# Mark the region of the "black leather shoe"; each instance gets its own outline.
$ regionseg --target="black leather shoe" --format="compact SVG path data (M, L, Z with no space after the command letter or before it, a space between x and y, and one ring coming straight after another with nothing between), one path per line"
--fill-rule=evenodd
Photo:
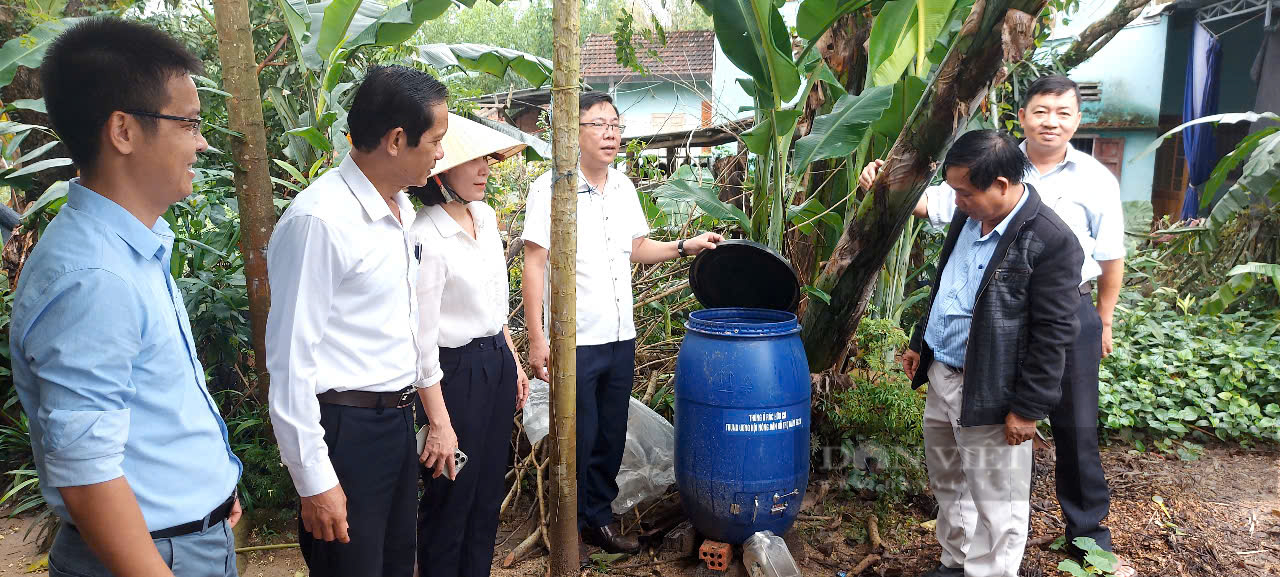
M953 568L940 564L937 568L923 574L919 577L964 577L964 571L963 567Z
M583 533L583 538L586 543L600 547L610 553L621 553L634 554L640 552L640 547L636 538L621 534L615 523L607 526L596 528L587 528Z

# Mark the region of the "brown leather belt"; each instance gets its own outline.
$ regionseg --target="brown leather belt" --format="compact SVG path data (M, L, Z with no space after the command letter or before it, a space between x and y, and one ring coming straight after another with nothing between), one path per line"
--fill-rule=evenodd
M416 391L411 385L396 392L376 392L356 390L342 391L329 390L316 396L321 403L361 408L371 408L375 409L392 408L400 409L412 406Z
M1092 295L1094 287L1094 281L1090 280L1083 283L1079 286L1079 290L1081 295Z

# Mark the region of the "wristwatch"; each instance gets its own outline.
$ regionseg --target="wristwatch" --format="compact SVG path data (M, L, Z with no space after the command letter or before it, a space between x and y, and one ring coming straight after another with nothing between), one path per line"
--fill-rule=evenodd
M686 240L682 239L677 242L677 252L680 257L684 257L688 256L683 247L685 241Z

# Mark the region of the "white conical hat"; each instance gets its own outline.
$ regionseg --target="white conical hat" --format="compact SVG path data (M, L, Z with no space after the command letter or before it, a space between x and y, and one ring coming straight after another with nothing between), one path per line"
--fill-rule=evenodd
M508 135L456 114L449 113L448 129L441 143L445 155L436 164L431 174L433 176L474 159L489 156L491 164L505 159L523 150L527 145Z

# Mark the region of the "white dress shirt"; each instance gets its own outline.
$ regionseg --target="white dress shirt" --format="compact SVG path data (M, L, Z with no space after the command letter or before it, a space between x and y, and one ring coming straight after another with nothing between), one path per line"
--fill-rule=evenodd
M605 184L598 189L592 188L578 170L577 239L576 272L577 346L599 345L635 338L630 258L634 239L648 235L649 227L634 186L622 172L609 167ZM551 172L536 179L531 185L526 203L526 213L522 237L525 241L550 249ZM549 325L550 274L544 292L544 327Z
M335 169L329 170L295 198L277 224L266 252L271 292L271 307L266 328L267 366L272 380L269 396L271 418L283 462L287 465L300 496L310 496L329 490L338 484L321 428L318 394L330 390L396 391L419 383L415 289L418 266L410 230L415 212L403 191L395 196L403 224L392 213L386 202L349 156Z
M418 212L412 231L422 248L422 254L417 283L417 296L419 313L420 357L424 387L439 383L443 375L439 362L439 347L461 347L476 338L499 334L507 323L509 311L509 284L505 256L494 210L482 201L466 204L474 223L476 238L470 235L439 205L425 206Z
M1099 262L1124 258L1126 254L1124 239L1124 219L1118 182L1112 172L1091 156L1077 150L1069 145L1064 160L1046 173L1042 174L1033 165L1024 176L1024 181L1034 186L1044 204L1050 207L1076 234L1085 255L1081 273L1082 282L1094 281L1101 273ZM926 189L929 219L935 226L941 227L951 222L956 209L954 189L944 182ZM1026 145L1025 141L1019 146L1025 154Z

